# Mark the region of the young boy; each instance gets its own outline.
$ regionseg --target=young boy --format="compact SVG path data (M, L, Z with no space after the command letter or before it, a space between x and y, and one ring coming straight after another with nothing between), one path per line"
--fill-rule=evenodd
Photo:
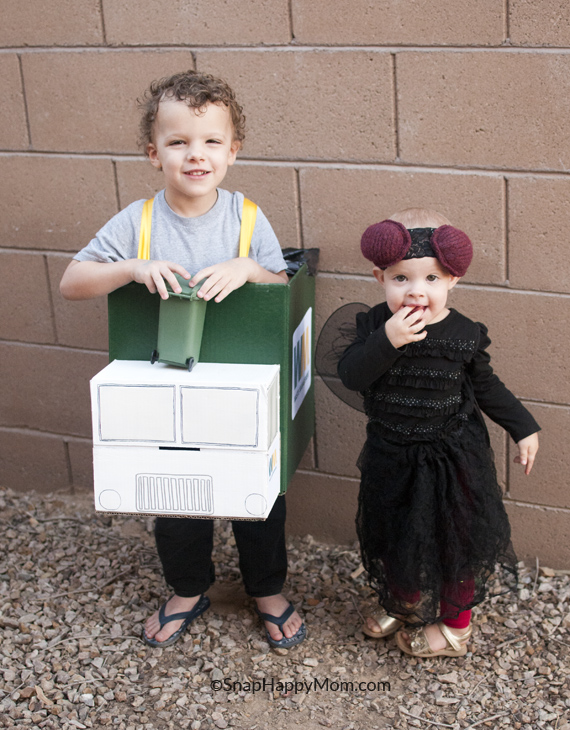
M139 105L141 109L141 143L152 165L164 175L165 189L155 196L152 217L151 261L137 260L137 252L143 199L132 204L111 219L69 265L59 286L65 299L86 299L104 295L132 281L145 284L151 293L158 292L163 299L167 298L166 280L176 292L182 291L173 273L181 274L192 286L205 279L198 296L218 302L246 282L286 284L285 264L276 236L259 208L248 258L237 258L241 217L244 195L218 189L243 142L245 118L230 86L209 75L188 71L152 83ZM158 517L154 532L165 577L175 594L145 622L143 637L149 645L165 647L175 642L195 618L209 607L209 599L204 595L215 578L212 560L213 522L208 520ZM281 594L287 568L284 531L285 513L284 497L279 497L266 522L234 521L233 526L246 592L256 600L257 611L265 622L268 641L274 646L289 647L305 639L305 625L290 603Z

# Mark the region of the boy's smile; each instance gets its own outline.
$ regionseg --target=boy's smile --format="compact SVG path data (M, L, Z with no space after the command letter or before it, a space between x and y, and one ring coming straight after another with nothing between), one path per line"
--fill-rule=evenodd
M217 188L226 175L227 168L235 162L240 143L233 139L233 128L229 111L224 105L208 104L202 109L191 108L185 102L167 98L160 103L153 129L153 141L146 147L151 164L164 172L166 187L166 201L173 211L185 217L195 217L205 214L217 201Z
M458 277L454 277L439 264L438 260L432 257L423 257L414 259L404 260L384 270L374 267L373 274L384 287L388 306L393 314L403 307L411 307L408 317L416 314L425 318L425 324L435 323L445 318L449 312L446 306L448 293L458 281Z

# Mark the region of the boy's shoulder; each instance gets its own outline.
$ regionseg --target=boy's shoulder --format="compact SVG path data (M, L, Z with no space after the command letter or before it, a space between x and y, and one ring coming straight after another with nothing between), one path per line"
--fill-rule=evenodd
M147 199L141 198L130 203L120 210L117 215L120 216L135 218L140 218L142 211L144 205ZM154 199L158 196L154 196L153 200Z
M139 199L128 204L109 219L101 230L110 235L114 233L121 235L125 234L127 230L131 231L139 227L145 199Z
M218 204L222 207L228 207L233 209L241 215L241 211L243 207L243 202L245 197L244 194L238 191L229 191L223 188L218 188Z

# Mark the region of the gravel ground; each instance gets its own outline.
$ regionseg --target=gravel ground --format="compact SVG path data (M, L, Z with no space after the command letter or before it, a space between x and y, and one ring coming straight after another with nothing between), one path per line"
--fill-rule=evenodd
M152 650L140 641L143 620L167 595L154 548L151 519L97 515L88 498L18 494L0 489L0 728L113 728L129 730L234 728L287 730L294 727L369 730L389 728L500 728L570 730L570 635L570 577L567 572L522 565L519 593L490 598L475 611L476 630L466 658L417 660L403 656L392 639L380 642L365 638L360 630L362 616L375 602L359 568L357 549L321 544L309 537L291 539L288 595L305 617L309 638L290 652L271 650L241 586L234 543L228 523L219 523L215 553L218 581L210 592L212 606L175 646Z

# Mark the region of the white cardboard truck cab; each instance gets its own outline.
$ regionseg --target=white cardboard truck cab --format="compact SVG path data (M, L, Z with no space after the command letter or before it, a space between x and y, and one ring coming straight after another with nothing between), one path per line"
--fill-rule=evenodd
M266 519L280 490L279 373L279 365L254 365L198 363L191 372L159 363L115 360L91 380L94 457L95 505L97 510L110 512L252 519Z

